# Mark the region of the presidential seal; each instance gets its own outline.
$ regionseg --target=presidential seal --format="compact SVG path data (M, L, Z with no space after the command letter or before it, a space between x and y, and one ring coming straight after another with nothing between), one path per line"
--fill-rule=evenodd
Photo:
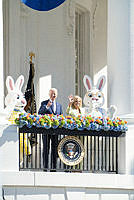
M58 154L63 163L67 165L72 166L79 164L82 160L84 156L84 149L83 145L80 140L76 137L72 136L67 136L61 140L58 146Z

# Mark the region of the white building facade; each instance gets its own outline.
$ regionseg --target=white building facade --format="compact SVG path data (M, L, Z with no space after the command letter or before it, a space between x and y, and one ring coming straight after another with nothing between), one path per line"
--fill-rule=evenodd
M107 87L105 87L106 101L104 106L115 105L118 107L117 115L128 121L128 130L125 137L119 137L119 149L118 153L119 163L119 174L70 173L54 172L19 171L19 146L18 131L16 126L4 126L0 125L0 164L1 176L0 183L3 190L3 195L1 189L1 198L16 200L28 199L49 200L107 200L134 200L134 154L133 147L134 137L133 133L134 129L134 108L133 104L134 96L134 49L134 32L133 28L134 20L134 0L67 0L60 6L55 9L48 12L42 12L34 10L21 3L21 0L0 0L0 24L1 28L0 39L0 80L1 86L0 103L0 107L4 108L4 98L7 92L4 84L7 75L11 75L15 80L22 73L25 78L25 85L23 90L25 90L28 78L29 68L29 52L35 52L35 75L34 79L37 107L39 108L41 101L48 98L48 92L51 87L57 88L59 93L58 100L63 106L65 112L68 102L67 98L69 94L77 94L84 97L85 91L82 81L84 74L90 75L95 82L100 73L107 75Z

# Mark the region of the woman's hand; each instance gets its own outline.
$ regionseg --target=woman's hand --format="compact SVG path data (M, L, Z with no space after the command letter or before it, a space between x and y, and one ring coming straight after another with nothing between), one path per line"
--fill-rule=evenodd
M69 106L71 106L73 102L73 95L72 94L68 96L69 102Z

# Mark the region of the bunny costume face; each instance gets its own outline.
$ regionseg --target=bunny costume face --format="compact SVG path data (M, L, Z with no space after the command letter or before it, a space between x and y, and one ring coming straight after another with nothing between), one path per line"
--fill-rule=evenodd
M85 88L86 88L87 92L85 95L83 102L84 102L85 106L92 108L97 108L101 107L104 103L104 96L102 92L102 90L104 86L106 81L105 76L101 76L98 81L96 86L94 86L93 87L92 82L89 76L85 75L83 80Z
M22 75L20 76L19 76L15 84L14 85L14 81L12 77L10 76L8 76L6 80L6 84L8 92L8 93L5 99L5 105L7 106L11 105L10 106L14 105L14 109L15 108L19 110L22 110L25 106L26 105L26 101L22 92L21 91L22 87L24 83L24 76Z
M10 76L8 76L6 80L6 84L8 92L8 93L5 99L5 103L6 107L2 110L0 110L0 124L15 124L15 120L17 116L18 117L21 112L24 112L24 108L26 104L26 101L22 92L21 91L24 81L24 77L22 74L21 77L20 75L15 83L12 77Z

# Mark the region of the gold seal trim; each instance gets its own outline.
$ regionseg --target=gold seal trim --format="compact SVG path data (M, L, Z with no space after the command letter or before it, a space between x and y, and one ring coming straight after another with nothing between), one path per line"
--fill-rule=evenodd
M58 146L58 153L59 157L64 164L71 166L77 165L78 164L83 160L85 153L84 147L82 143L77 137L71 136L67 136L61 140ZM64 144L65 146L67 142L71 142L70 143L73 141L76 145L79 145L81 152L79 152L79 156L77 156L77 157L74 161L72 158L71 162L69 158L68 160L66 156L65 158L65 155L62 150L64 146Z

